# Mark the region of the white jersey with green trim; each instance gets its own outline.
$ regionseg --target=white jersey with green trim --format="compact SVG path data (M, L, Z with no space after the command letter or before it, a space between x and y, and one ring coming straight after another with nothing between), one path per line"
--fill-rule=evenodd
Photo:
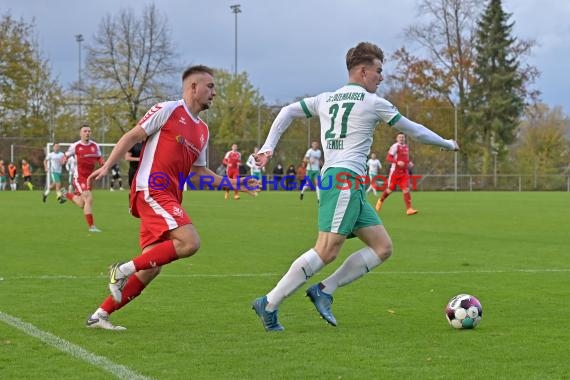
M307 170L314 171L320 171L321 159L321 153L320 149L315 149L309 148L306 153L304 158L308 160L307 169Z
M64 156L64 152L53 152L53 151L49 153L48 154L45 159L48 163L48 169L50 173L61 173L62 171L62 161Z
M333 92L327 92L301 100L301 106L307 117L318 116L320 120L321 130L321 142L324 155L324 163L322 172L331 167L340 167L349 169L360 175L365 175L368 156L370 152L373 139L373 133L380 120L392 125L396 123L401 116L397 108L388 101L373 93L369 93L360 85L350 83Z

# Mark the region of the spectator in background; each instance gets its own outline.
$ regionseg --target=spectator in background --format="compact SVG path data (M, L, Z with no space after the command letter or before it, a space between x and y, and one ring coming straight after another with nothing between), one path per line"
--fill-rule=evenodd
M33 190L32 177L32 168L30 164L24 159L21 162L22 174L24 183L28 188L31 192Z
M306 166L306 162L302 161L298 168L297 166L296 172L296 176L299 183L299 189L302 189L304 186L306 181L307 181L306 177L307 175Z
M130 149L129 149L125 155L125 160L129 162L128 181L129 187L133 186L132 185L132 181L135 176L137 170L139 166L140 159L142 148L142 142L138 142Z
M276 166L274 167L273 171L273 175L276 182L280 183L281 180L284 173L283 164L282 166L281 162L278 162Z
M6 186L7 178L6 166L5 165L3 160L0 160L0 191L4 191Z
M287 168L286 175L287 175L286 180L286 186L287 190L293 190L296 177L296 170L293 164L292 164Z
M16 191L17 189L17 184L16 180L17 174L17 169L16 165L12 162L10 162L8 166L8 174L11 191Z

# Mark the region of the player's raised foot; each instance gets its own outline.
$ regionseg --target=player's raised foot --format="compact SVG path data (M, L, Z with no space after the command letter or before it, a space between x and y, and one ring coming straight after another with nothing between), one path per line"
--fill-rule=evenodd
M108 320L109 316L101 313L95 313L88 318L86 322L86 327L91 328L98 328L102 329L119 331L126 330L126 328L121 326L115 326Z
M90 226L88 231L91 232L98 233L103 231L99 229L94 225L91 225L93 226Z
M320 284L315 284L307 289L306 294L312 302L322 318L326 321L333 326L337 326L337 322L331 311L331 305L333 302L333 296L325 293L321 289Z
M278 310L270 312L265 309L268 303L266 295L255 299L252 305L252 308L259 317L266 331L271 332L279 331L283 331L284 327L278 322Z
M47 197L48 196L44 194L43 193L42 198L43 203L46 203Z
M414 215L418 213L419 211L412 208L408 208L406 212L406 214L410 216L410 215Z
M377 204L376 202L375 208L377 212L380 212L381 208L382 208L383 202L381 199L378 199Z
M122 263L114 263L109 269L109 283L108 285L111 295L115 301L115 302L120 303L122 299L122 290L126 283L128 278L125 274L121 272L119 268Z

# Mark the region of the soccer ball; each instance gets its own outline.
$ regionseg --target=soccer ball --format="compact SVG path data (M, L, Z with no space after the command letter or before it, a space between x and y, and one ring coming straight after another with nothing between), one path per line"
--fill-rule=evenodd
M461 294L452 298L448 303L445 310L446 317L449 323L453 328L460 329L474 329L481 321L483 312L481 304L477 298L468 294Z

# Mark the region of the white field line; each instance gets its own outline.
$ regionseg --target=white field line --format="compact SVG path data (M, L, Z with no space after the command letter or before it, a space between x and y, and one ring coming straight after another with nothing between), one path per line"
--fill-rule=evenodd
M444 271L385 271L379 270L368 273L375 275L444 275L467 274L493 274L516 273L545 273L570 272L570 268L543 268L541 269L526 269L470 270ZM161 274L160 277L181 278L224 278L247 277L270 277L283 275L283 273L245 273L211 274L190 273L188 274ZM25 275L15 276L0 276L0 281L11 280L75 280L98 279L108 277L102 274L101 275L85 276L59 275L43 275L29 276Z
M120 379L141 379L139 380L151 379L134 371L123 365L117 364L102 356L97 355L88 351L81 347L48 332L42 331L33 325L22 320L0 311L0 322L3 322L23 332L30 336L38 339L44 343L76 358L84 361L115 376Z

